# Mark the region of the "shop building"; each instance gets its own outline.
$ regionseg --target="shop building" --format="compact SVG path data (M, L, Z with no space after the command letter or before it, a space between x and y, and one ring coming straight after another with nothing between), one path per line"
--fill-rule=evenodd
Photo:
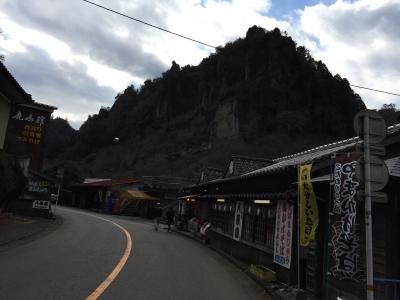
M335 177L334 168L339 163L344 166L347 162L354 167L354 163L360 156L361 138L355 137L284 157L271 160L267 166L232 176L227 172L223 178L201 183L183 190L179 195L183 206L187 203L194 206L195 215L201 224L204 219L212 223L209 232L209 240L212 245L249 264L263 265L275 273L279 281L292 286L299 286L319 298L328 296L333 299L339 296L351 299L363 299L365 288L365 232L363 221L363 209L364 203L358 192L356 184L351 185L351 203L358 208L349 215L334 214L334 196L332 190L336 188L349 188L342 184L350 182L343 177L341 187L333 181ZM400 124L387 128L387 135L383 143L386 149L384 159L389 171L389 180L382 192L388 197L373 198L372 210L374 267L374 279L376 279L376 299L392 299L397 283L400 278L400 267L396 253L400 252L399 238L400 234L400 178L399 174L400 158ZM316 197L319 219L314 240L307 246L299 246L298 241L298 167L307 164L312 164L311 173L311 182ZM350 218L354 218L353 240L344 243L335 230L335 218ZM356 182L354 169L348 174L343 172L342 176L347 176L352 183ZM230 162L228 170L233 168Z
M52 182L44 179L44 176L40 174L42 170L46 132L52 113L56 108L48 105L36 102L32 98L20 85L6 68L0 61L0 150L15 157L19 162L29 183L27 189L32 188L29 184L36 182L41 182L42 185L46 185L48 193L37 194L33 197L25 193L18 199L12 203L11 208L34 212L44 209L48 211L50 207L50 194ZM40 201L41 205L36 204ZM36 178L41 176L40 180Z
M73 185L69 187L72 191L72 200L68 203L62 203L65 205L69 205L83 209L87 209L109 213L146 217L152 218L155 206L159 206L165 210L170 206L176 206L176 194L178 190L187 185L187 180L180 178L160 176L144 176L144 177L129 179L87 179L82 183Z

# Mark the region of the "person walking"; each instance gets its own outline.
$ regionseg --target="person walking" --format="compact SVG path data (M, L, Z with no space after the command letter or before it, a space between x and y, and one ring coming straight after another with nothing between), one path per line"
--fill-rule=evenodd
M153 212L154 218L154 228L157 232L159 228L159 222L162 215L162 209L159 205L159 203L157 203L156 207L154 209L154 214Z
M175 214L174 213L174 212L171 207L170 207L167 212L166 214L168 226L168 231L169 233L171 229L171 225Z

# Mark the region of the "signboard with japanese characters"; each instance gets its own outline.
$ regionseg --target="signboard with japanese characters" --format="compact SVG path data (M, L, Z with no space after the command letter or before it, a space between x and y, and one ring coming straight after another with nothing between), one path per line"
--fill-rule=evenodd
M50 201L40 200L34 200L32 206L32 208L37 209L41 209L48 210L50 207Z
M21 156L29 156L31 159L31 163L30 167L35 170L39 170L41 166L43 153L44 139L45 133L51 112L45 110L37 109L33 107L21 105L16 105L12 107L8 124L4 147L5 151Z
M234 240L238 241L240 240L242 235L243 215L244 207L244 203L240 201L239 200L236 204L234 220L234 224L233 237Z
M361 155L358 153L351 153L347 154L338 154L335 159L333 173L333 180L332 184L333 188L330 229L330 264L331 284L341 289L351 289L352 293L356 292L357 288L362 286L365 279L365 265L364 260L365 254L363 225L364 227L364 207L363 203L358 201L356 195L359 182L357 181L355 172L357 160Z
M275 227L274 252L274 263L278 264L286 268L290 269L291 261L292 244L293 222L293 205L285 200L281 200L277 202L276 220Z
M49 181L43 180L36 180L30 179L28 182L27 192L32 193L47 194L51 191L49 189L50 185Z

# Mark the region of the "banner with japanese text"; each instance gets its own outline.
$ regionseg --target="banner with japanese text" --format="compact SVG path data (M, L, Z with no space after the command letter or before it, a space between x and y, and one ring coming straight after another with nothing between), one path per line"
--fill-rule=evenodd
M275 228L274 251L274 261L275 263L287 268L290 269L291 261L292 244L293 222L293 205L285 200L277 200L277 206Z
M317 202L316 198L311 181L311 172L312 164L308 164L299 166L299 178L298 182L299 198L300 216L299 214L300 238L300 245L304 246L308 246L310 242L315 239L315 232L319 222L319 215Z
M359 183L356 178L356 168L357 160L360 156L360 153L336 154L333 169L332 196L330 226L330 264L331 284L340 290L346 290L354 294L362 294L363 286L365 279L365 263L364 212L364 203L359 201L356 196Z

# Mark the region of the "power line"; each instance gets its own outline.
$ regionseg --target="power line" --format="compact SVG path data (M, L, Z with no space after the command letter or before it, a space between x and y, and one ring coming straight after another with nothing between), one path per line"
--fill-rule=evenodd
M160 30L168 33L197 43L216 49L217 47L186 36L176 33L160 27L151 24L136 18L134 18L114 10L108 8L90 1L86 0L81 0L83 1L103 9L114 13L127 18L143 24Z
M400 96L400 94L398 94L394 93L381 90L374 89L361 86L350 84L351 86L359 88L373 91L383 93L392 95L396 96Z
M136 18L132 17L111 9L90 1L88 0L81 0L95 6L127 18L143 24L157 29L168 33L188 40L216 49L217 49L217 47L200 41L180 34L176 33L155 25L153 25L149 23ZM400 96L400 94L398 94L381 90L374 89L357 85L350 84L350 86L373 91L387 94L396 96Z

